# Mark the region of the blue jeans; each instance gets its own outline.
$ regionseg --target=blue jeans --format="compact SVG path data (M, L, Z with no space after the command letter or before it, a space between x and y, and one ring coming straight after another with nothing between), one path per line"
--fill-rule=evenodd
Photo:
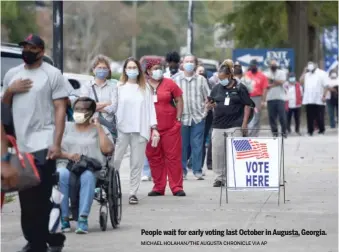
M336 117L338 117L338 105L336 104L332 104L330 100L326 100L328 112L329 122L330 120L330 126L331 128L335 128L336 126Z
M182 125L181 129L182 141L182 160L183 172L185 176L187 173L187 167L188 149L190 145L191 150L192 168L193 174L202 175L202 169L201 165L202 161L202 148L204 140L204 134L205 120L203 120L196 124L193 120L191 126Z
M86 170L81 174L80 179L80 183L79 216L89 216L91 206L93 202L95 191L96 182L96 178L94 174L90 171ZM70 171L65 168L58 168L57 170L59 173L59 179L60 191L64 196L64 197L61 203L61 213L62 217L69 218L69 183Z
M148 158L145 158L144 167L143 166L142 176L144 176L151 177L151 173L149 163L147 159Z

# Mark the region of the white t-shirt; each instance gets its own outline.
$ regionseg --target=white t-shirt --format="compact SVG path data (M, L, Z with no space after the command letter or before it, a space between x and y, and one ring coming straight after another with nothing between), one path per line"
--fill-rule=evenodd
M325 105L325 104L322 100L323 95L325 89L327 85L327 81L328 77L326 72L318 68L313 72L315 73L309 72L306 73L304 79L304 88L303 105L312 104L321 105Z
M332 88L339 85L339 80L338 78L334 79L328 78L327 83L328 87L331 88ZM331 97L331 92L328 91L326 95L326 99L329 100Z

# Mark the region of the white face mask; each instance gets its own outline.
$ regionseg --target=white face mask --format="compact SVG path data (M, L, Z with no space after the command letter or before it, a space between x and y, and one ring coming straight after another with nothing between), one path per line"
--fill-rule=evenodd
M82 123L86 122L89 117L88 115L86 118L86 113L78 112L74 112L73 114L73 118L76 124L84 124Z
M309 63L311 64L308 64L307 69L308 71L312 71L316 68L315 67L313 63Z

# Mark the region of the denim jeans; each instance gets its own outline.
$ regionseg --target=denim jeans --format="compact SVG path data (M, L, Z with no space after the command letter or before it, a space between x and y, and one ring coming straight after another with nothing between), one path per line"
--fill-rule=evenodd
M336 119L338 116L338 104L335 104L331 103L331 100L326 100L328 112L329 122L330 120L330 126L331 128L335 128L336 126Z
M144 176L151 177L151 173L149 163L147 159L148 158L145 158L144 167L143 166L142 176Z
M79 216L89 216L95 193L96 179L95 175L91 171L87 170L81 174L80 179L80 183ZM57 170L59 173L59 178L60 192L64 195L63 199L61 203L61 213L62 217L69 218L69 183L70 171L65 168L58 168Z
M182 139L182 160L183 172L185 176L187 173L187 165L188 151L189 145L191 148L192 170L195 175L202 175L202 166L201 168L202 160L202 148L204 140L204 134L205 120L203 120L196 124L193 120L191 126L182 125L181 131Z

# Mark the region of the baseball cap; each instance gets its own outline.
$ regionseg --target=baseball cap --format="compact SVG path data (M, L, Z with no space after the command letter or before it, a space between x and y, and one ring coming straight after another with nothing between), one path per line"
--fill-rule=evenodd
M254 65L257 66L258 64L257 60L253 59L255 60L251 60L249 65L254 66Z
M24 41L20 42L19 45L19 46L23 46L27 44L33 45L39 47L44 48L45 46L45 42L37 35L31 34L27 36Z

